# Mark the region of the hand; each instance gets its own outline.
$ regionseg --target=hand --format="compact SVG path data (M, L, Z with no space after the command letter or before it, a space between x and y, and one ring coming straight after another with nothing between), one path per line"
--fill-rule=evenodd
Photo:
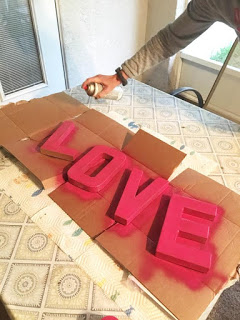
M89 78L83 82L82 87L85 90L87 90L87 87L90 83L95 82L100 84L103 86L103 90L97 94L96 99L101 98L102 98L108 94L110 92L117 86L121 84L121 83L120 79L119 81L116 74L112 75L99 75ZM128 76L122 71L123 75L127 80Z

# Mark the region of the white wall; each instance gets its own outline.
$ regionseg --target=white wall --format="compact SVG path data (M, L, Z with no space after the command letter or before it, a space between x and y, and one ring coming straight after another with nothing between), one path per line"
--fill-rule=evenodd
M147 19L148 0L123 0L119 1L113 0L90 0L86 1L76 0L58 0L65 55L66 57L67 70L70 87L73 87L82 83L88 77L98 74L113 74L115 69L134 54L145 42L146 27Z

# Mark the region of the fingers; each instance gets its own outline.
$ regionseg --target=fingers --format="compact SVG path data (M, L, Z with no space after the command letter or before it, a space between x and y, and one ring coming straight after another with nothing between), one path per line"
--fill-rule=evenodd
M85 90L87 90L88 85L93 82L95 81L93 80L94 78L95 77L86 79L83 83L82 86L82 88Z
M102 75L100 74L93 77L87 79L83 82L82 87L85 90L87 90L88 85L93 82L101 84L103 86L103 90L96 95L98 96L95 96L96 99L103 98L118 85L120 84L120 79L119 81L116 75L117 74L111 75Z
M87 79L83 82L82 87L85 91L86 90L88 85L93 82L101 83L101 79L100 81L101 75L98 75Z
M104 96L106 96L111 90L111 88L107 87L108 88L104 88L101 92L99 92L95 98L97 99L104 98Z

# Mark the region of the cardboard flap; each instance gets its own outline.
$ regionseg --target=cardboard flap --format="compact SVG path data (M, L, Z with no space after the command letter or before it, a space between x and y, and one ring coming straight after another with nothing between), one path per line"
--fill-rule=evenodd
M16 126L14 122L12 122L0 109L0 129L1 127L0 134L0 146L5 144L6 143L14 142L22 139L26 137L26 135L20 128Z
M63 175L64 168L70 163L67 161L51 157L48 157L40 153L38 149L37 142L30 139L26 139L26 140L14 142L14 143L4 145L4 148L17 158L32 174L40 180L45 188L46 189L60 185L64 182Z
M84 106L76 100L63 93L52 95L47 97L38 99L34 99L26 103L21 104L17 105L12 104L7 106L2 109L2 112L10 119L23 131L29 136L34 135L46 129L53 128L58 124L63 121L74 117L85 112L88 108Z
M120 149L130 140L133 135L133 133L129 130L117 122L108 117L101 113L93 109L91 109L75 119L79 123L105 140L114 146Z
M29 102L26 102L22 103L10 103L6 105L4 105L1 109L1 113L2 111L4 115L7 116L11 115L11 114L16 112L17 111L21 110L22 106L20 105L24 104L24 105L28 103Z
M68 114L66 113L60 108L56 105L50 102L47 99L43 98L41 99L36 99L24 104L12 107L8 109L3 108L3 112L22 130L29 136L33 134L41 131L57 124L60 122L65 120L69 118Z
M122 150L125 145L131 140L134 135L132 132L123 126L119 124L113 123L113 125L105 129L100 135L102 138L110 143L115 147L121 150Z
M140 162L150 169L158 174L163 178L168 179L175 169L182 161L185 158L186 154L178 150L171 146L148 133L140 129L125 147L124 147L123 151L128 155Z
M100 134L110 126L111 126L116 122L103 114L93 109L90 109L82 115L76 118L75 120L96 134Z
M75 117L80 115L89 110L89 108L77 100L73 98L67 94L63 92L54 94L51 95L46 97L47 100L57 105L65 112L71 117Z
M218 205L225 210L224 216L225 218L239 226L240 226L240 196L226 187L208 177L201 174L191 169L187 169L178 176L171 181L171 184L174 186L182 189L195 198L210 202Z

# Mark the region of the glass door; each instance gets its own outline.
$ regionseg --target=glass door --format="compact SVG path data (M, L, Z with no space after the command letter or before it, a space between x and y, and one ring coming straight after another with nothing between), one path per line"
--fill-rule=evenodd
M57 18L55 4L54 0L0 0L0 104L4 104L21 100L28 100L64 90L65 84L64 74L58 28Z

